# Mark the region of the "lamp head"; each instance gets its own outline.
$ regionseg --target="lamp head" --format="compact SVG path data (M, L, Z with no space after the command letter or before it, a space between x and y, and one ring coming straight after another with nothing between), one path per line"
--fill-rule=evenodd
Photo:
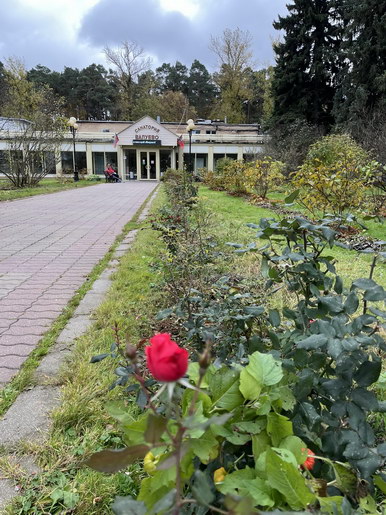
M188 131L192 131L195 127L194 121L191 119L190 118L187 122L187 129Z
M68 125L73 127L76 123L76 118L74 117L70 117L68 121Z

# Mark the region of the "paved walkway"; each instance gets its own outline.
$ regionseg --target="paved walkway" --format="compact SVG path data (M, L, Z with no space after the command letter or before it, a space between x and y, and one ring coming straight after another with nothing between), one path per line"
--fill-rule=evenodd
M17 372L19 368L60 313L93 268L105 254L116 238L157 184L153 182L129 182L117 184L105 184L14 201L0 203L0 385L8 382Z

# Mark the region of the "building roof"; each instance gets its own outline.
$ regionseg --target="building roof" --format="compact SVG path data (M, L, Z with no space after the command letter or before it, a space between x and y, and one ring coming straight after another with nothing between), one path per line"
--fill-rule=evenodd
M207 131L216 131L217 134L261 134L261 127L257 124L231 124L218 120L197 120L195 123L195 130L204 133ZM96 133L118 133L136 123L136 121L78 121L79 132ZM177 122L158 122L163 126L172 132L179 135L187 132L185 123L181 124Z
M0 131L2 130L6 131L15 132L21 131L26 129L26 127L33 123L29 121L24 119L16 118L0 117Z

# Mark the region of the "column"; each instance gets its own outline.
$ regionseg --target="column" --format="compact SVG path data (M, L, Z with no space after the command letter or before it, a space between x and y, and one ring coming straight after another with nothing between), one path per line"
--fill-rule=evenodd
M59 149L55 149L55 158L56 174L58 177L62 177L63 172L62 167L61 154L61 150Z
M92 144L86 142L86 163L87 175L92 175L93 173L93 163L92 148Z
M158 149L155 150L156 156L156 180L159 181L160 181L160 150Z
M214 146L210 145L208 147L208 171L214 171L214 156L213 147Z
M176 169L176 160L175 151L174 147L171 151L171 169Z
M124 153L122 148L118 143L117 148L117 156L118 174L123 182L127 181L126 180L126 171L125 166Z
M238 146L237 159L238 161L242 161L243 159L243 146Z
M178 169L181 170L183 169L184 165L184 157L183 148L180 146L178 146Z

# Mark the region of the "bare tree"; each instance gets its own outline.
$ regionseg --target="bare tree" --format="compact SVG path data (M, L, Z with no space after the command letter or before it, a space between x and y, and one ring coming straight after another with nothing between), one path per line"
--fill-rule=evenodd
M15 59L6 60L5 79L8 93L3 108L3 113L7 118L2 119L0 125L0 140L5 141L5 149L0 152L0 173L4 174L15 187L35 186L46 174L54 173L59 147L66 129L66 124L61 115L63 106L61 99L57 97L49 87L45 86L38 87L28 81L23 63Z
M130 119L133 108L135 83L139 75L151 69L152 59L146 56L143 48L139 46L136 42L124 41L119 49L115 49L105 46L104 51L107 61L115 67L115 72L123 97L123 103L126 114Z
M211 36L209 49L214 52L218 59L220 68L224 65L232 70L232 71L241 73L254 64L252 62L253 54L251 50L252 36L249 31L244 31L238 28L231 30L233 29L226 28L220 36L215 37Z
M228 117L228 121L237 123L244 121L245 115L243 112L243 102L251 99L252 93L249 84L247 71L253 66L253 55L251 50L252 36L248 31L244 31L238 28L233 30L228 28L219 36L215 37L211 36L209 48L217 57L218 61L219 71L214 74L214 79L220 89L221 93L220 103L217 108L218 114Z

